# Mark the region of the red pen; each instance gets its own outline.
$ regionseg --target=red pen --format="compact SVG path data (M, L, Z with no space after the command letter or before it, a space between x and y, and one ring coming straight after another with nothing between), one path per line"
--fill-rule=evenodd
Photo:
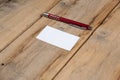
M52 14L48 13L43 13L42 15L51 19L52 19L63 22L78 28L86 30L91 30L93 28L88 25L83 23L82 23L72 20L62 17Z

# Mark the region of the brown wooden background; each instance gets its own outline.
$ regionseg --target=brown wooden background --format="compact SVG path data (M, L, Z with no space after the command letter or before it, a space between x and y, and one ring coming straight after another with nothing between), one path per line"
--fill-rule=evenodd
M120 0L0 0L0 80L120 80ZM71 51L67 51L57 47L50 45L35 38L38 34L46 25L49 25L56 28L69 33L82 37ZM90 31L86 30L82 30L75 28L63 23L48 19L49 18L41 17L39 16L44 12L49 12L61 16L79 21L84 23L89 24L94 28Z

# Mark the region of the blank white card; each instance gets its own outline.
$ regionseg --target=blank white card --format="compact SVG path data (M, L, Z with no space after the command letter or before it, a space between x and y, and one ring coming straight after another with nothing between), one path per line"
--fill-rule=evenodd
M36 38L43 41L55 46L62 48L69 51L72 49L79 39L81 37L75 36L73 35L59 30L51 27L50 26L46 26L40 33Z

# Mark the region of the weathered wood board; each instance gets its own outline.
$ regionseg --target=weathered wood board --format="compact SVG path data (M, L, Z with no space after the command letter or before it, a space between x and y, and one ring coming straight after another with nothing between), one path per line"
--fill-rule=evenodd
M120 40L120 15L120 4L108 17L105 21L94 33L91 37L76 54L59 74L60 75L56 76L55 80L120 80L120 44L119 46Z
M47 0L49 1L43 0L9 0L9 1L3 4L0 8L0 51L7 47L10 43L18 37L29 28L38 20L40 19L41 12L42 13L48 11L60 0Z

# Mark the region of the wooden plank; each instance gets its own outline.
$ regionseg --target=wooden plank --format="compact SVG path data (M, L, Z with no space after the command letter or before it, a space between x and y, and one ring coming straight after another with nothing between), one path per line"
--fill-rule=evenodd
M101 26L102 27L98 28L88 41L85 44L70 61L66 66L59 74L54 80L79 80L77 79L84 80L120 80L120 44L119 46L120 40L120 8L120 4L108 17L105 21Z
M47 4L45 0L9 0L8 2L4 3L5 4L0 7L0 51L4 49L7 46L14 40L19 36L21 35L21 33L28 29L30 26L40 18L40 14L47 11L53 7L59 0L51 0L47 1Z
M0 0L0 5L8 1L9 0Z
M91 25L91 26L95 26L93 28L93 31L78 31L78 32L75 30L74 29L72 33L71 31L72 34L79 35L81 38L79 42L77 44L73 49L71 52L63 52L65 53L61 52L61 53L59 57L60 58L56 58L58 59L53 61L55 62L51 63L53 64L49 66L49 69L48 67L41 76L40 79L50 80L51 79L55 77L53 76L56 76L64 65L66 65L66 64L73 55L74 57L74 55L78 49L82 46L91 35L98 26L102 24L102 22L105 18L112 10L113 9L114 9L119 2L120 1L115 0L113 1L109 1L105 3L104 1L102 2L96 1L92 3L91 3L92 1L89 2L85 4L81 3L82 4L86 6L88 4L90 5L86 8L84 9L85 8L81 9L86 11L86 9L87 9L89 13L88 15L87 12L85 14L81 14L85 16L81 18L85 18L83 20L83 22L87 22L88 19L89 20L91 21L88 21L88 23L92 24ZM89 7L90 6L97 6L95 5L99 6L95 8L97 9L93 9L91 10L91 7ZM87 17L89 16L92 18L86 19L86 15ZM92 13L96 11L97 10L96 14L94 14ZM89 15L93 14L94 15L94 17ZM64 30L67 32L69 31L70 32L69 30ZM88 10L88 7L90 8ZM91 13L89 11L90 9ZM79 20L82 21L82 19ZM86 0L85 2L87 2ZM104 6L103 4L104 2ZM99 4L100 3L102 4ZM92 11L93 10L93 12Z
M0 71L0 78L3 80L7 80L12 79L12 80L16 79L29 80L42 80L40 79L50 80L54 77L69 59L74 55L76 51L84 42L90 35L90 33L93 31L86 31L78 29L71 27L70 26L63 23L62 23L47 19L48 18L43 18L38 21L29 29L22 35L17 39L9 46L1 52L0 57L0 64L1 62ZM113 8L117 5L119 1L117 0L93 0L89 1L85 0L76 1L76 0L71 1L67 0L64 0L60 2L49 12L56 14L69 18L80 21L86 23L91 23L93 21L97 23L94 25L94 29L100 24ZM78 43L74 48L73 50L69 52L64 50L45 43L36 39L36 35L43 29L45 25L46 25L48 24L58 29L77 35L81 37L81 39ZM81 12L77 11L80 10L81 10ZM103 14L104 12L104 15L100 15Z

